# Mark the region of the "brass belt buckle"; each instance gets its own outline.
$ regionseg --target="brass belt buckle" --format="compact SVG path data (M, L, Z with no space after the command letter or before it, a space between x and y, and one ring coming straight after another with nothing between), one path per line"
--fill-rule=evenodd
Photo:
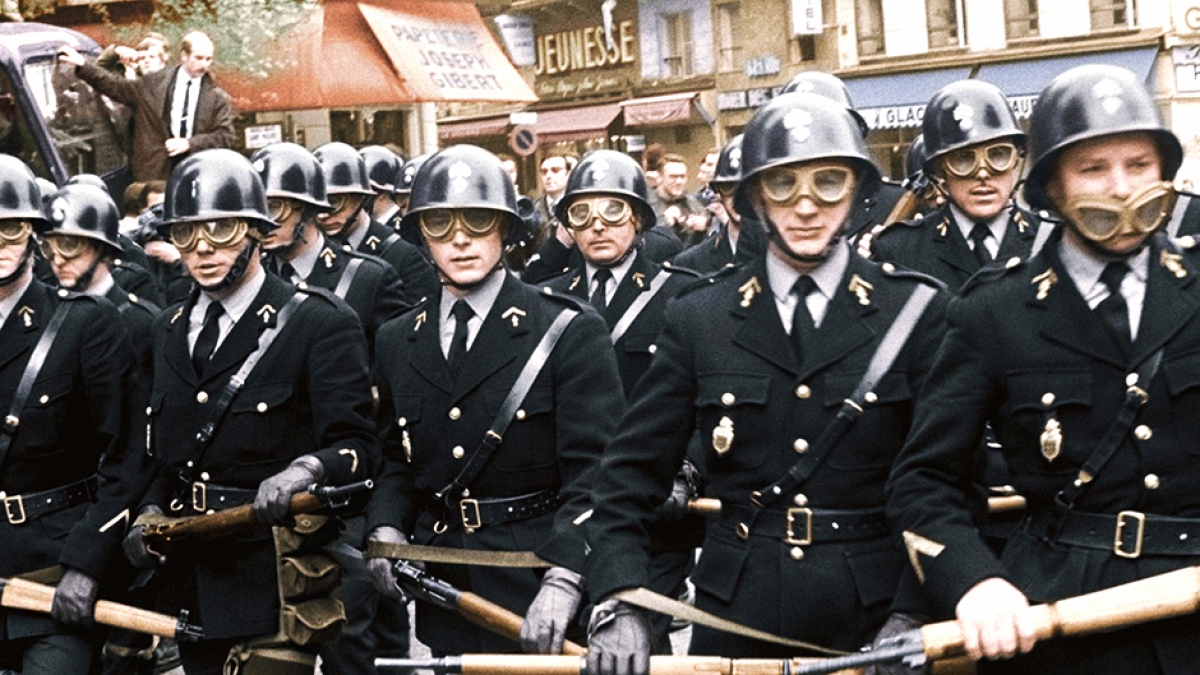
M789 508L786 515L787 519L786 537L784 543L795 546L811 545L813 538L813 511L809 508ZM804 534L803 538L797 538L795 530L796 520L802 517L804 526Z
M17 496L7 497L3 500L7 519L11 525L18 525L26 522L27 518L22 495L15 495ZM20 515L14 515L13 504L16 504L16 513Z
M460 511L463 527L468 530L473 530L482 526L482 522L478 499L469 498L460 500Z
M207 509L207 487L205 483L197 481L192 483L192 505L194 510L198 512L205 512Z
M1145 529L1146 517L1144 513L1129 510L1118 513L1114 532L1113 547L1114 554L1122 558L1133 559L1139 558L1142 553ZM1136 523L1137 531L1135 543L1132 551L1127 551L1123 543L1127 519Z

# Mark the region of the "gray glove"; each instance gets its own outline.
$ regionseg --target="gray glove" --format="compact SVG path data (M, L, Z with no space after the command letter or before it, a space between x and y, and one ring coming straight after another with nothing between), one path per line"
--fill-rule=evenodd
M319 460L309 454L296 459L281 472L264 480L260 485L252 508L258 519L269 525L278 526L286 526L292 522L289 514L291 496L325 480L325 468Z
M659 522L673 522L681 520L687 515L688 503L699 494L699 473L692 463L685 460L675 478L671 492L667 499L658 507L657 515Z
M135 568L146 570L152 569L163 561L163 557L150 549L144 538L144 526L135 522L123 540L122 545L125 556ZM164 512L158 506L149 506L142 510L142 514L153 514L160 515Z
M527 611L521 629L520 635L522 648L528 653L549 654L561 654L566 632L576 614L582 601L584 579L581 575L561 567L552 567L543 576L540 589Z
M90 627L93 623L94 606L97 592L97 583L93 578L73 568L67 568L54 594L51 610L51 615L54 620L62 624Z
M368 558L366 563L368 574L377 591L386 597L407 602L407 598L397 583L398 576L393 568L396 561L386 558ZM389 543L404 544L409 543L409 538L396 528L384 526L374 529L367 540ZM424 563L419 562L409 563L420 569L424 570Z
M907 614L899 613L893 613L888 618L871 645L872 649L880 648L882 642L911 630L919 630L925 622L921 618ZM872 665L864 669L864 675L922 675L931 671L928 661L924 667L913 668L899 661L889 663Z
M652 644L650 622L644 610L610 599L596 606L593 610L588 631L587 669L589 675L649 675L650 656Z

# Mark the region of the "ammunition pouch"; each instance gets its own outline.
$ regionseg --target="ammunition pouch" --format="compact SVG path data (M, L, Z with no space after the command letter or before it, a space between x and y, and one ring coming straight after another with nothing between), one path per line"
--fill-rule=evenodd
M279 561L279 584L281 595L285 600L308 598L318 596L329 596L339 587L341 576L341 568L330 556L322 554L282 555Z
M278 633L268 639L275 645L304 647L325 644L338 639L346 623L346 614L341 601L335 597L341 581L341 569L335 560L321 548L337 536L337 520L323 516L301 515L296 517L296 524L290 528L273 528L277 555L277 573L280 602L280 620Z
M303 646L327 644L337 639L345 627L347 620L343 604L340 600L330 597L324 597L291 604L284 604L281 611L281 631L292 643Z
M286 644L267 642L255 641L241 643L232 648L223 669L224 675L312 675L315 670L316 655L297 650Z

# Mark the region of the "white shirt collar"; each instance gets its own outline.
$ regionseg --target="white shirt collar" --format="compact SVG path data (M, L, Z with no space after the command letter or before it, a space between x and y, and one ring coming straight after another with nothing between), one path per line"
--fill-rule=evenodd
M810 274L816 285L819 292L827 299L833 298L849 263L849 249L847 244L842 243L834 247L828 259ZM772 292L778 301L791 303L792 288L801 274L778 256L774 251L769 249L766 261L768 279Z
M221 301L222 308L233 324L237 323L249 308L253 301L261 290L266 278L266 272L260 267L255 275L239 288ZM201 292L195 306L200 313L201 320L207 308L213 301L210 295L206 292Z
M615 266L608 268L612 275L613 282L611 288L615 290L621 283L624 278L628 273L637 255L636 249L629 254L621 263ZM595 274L599 267L589 262L585 261L585 265L589 294L595 281ZM606 297L610 296L606 291Z
M507 270L501 268L492 273L482 282L468 292L464 298L475 314L480 320L485 319L493 306L498 295L508 274ZM454 294L444 290L440 302L440 315L443 325L452 315L451 310L457 298Z
M995 216L987 222L987 227L996 243L1000 244L1003 240L1009 216L1009 208L1004 208ZM970 233L976 223L953 203L949 203L949 207L958 228L965 240L970 241Z
M327 245L332 246L323 236L319 236L299 253L296 258L290 261L283 261L289 263L293 268L301 279L307 279L311 274L318 260L320 254ZM287 280L290 284L293 280L289 279Z
M1059 256L1068 275L1073 281L1086 301L1098 292L1098 286L1104 286L1100 278L1105 266L1117 259L1107 259L1075 243L1064 235L1059 244ZM1135 278L1144 284L1148 277L1150 246L1146 245L1141 251L1125 260ZM1107 292L1106 286L1103 292Z
M115 286L115 282L111 274L106 274L103 279L96 280L87 291L87 294L98 297L105 297L111 289Z

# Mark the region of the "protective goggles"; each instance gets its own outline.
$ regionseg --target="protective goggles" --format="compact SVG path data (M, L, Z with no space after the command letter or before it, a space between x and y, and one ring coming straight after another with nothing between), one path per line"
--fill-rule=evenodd
M584 197L573 201L566 210L568 225L574 230L584 230L589 228L597 217L607 227L621 226L630 222L632 214L632 208L627 201L613 197L596 197L588 198Z
M451 209L439 208L420 212L418 219L422 233L429 241L444 242L452 240L457 229L462 229L469 237L476 238L487 236L497 230L504 218L504 214L497 210L481 208L461 208Z
M202 238L215 248L224 248L238 245L242 242L249 231L248 221L237 219L223 219L214 221L185 223L181 223L170 226L169 235L172 244L181 252L190 252L195 249Z
M802 197L807 197L820 204L829 205L840 203L848 197L854 182L852 169L839 165L788 165L767 169L761 174L760 183L764 197L777 206L789 207L798 203Z
M0 245L12 245L24 243L32 233L32 225L26 221L10 220L0 221Z
M273 222L278 223L290 217L293 212L293 208L288 200L281 198L268 198L267 202L268 214Z
M1060 210L1063 216L1074 225L1079 234L1096 243L1105 243L1125 235L1145 235L1157 230L1174 208L1177 197L1171 182L1153 182L1140 189L1122 201L1107 195L1093 194L1078 195L1069 198Z
M66 260L70 260L79 257L89 249L89 240L83 237L68 235L61 235L51 234L43 237L40 247L43 254L47 260L52 260L56 254Z
M332 194L328 195L328 201L332 207L331 213L337 213L356 203L356 200L362 200L364 195L352 193L344 193L340 194Z
M1015 166L1020 155L1018 148L1012 142L1001 142L985 146L974 146L952 151L943 156L941 163L946 172L958 178L969 178L975 176L981 168L986 167L989 173L995 175L1007 172Z
M737 191L738 183L714 183L710 184L712 191L718 195L723 199L732 199Z

